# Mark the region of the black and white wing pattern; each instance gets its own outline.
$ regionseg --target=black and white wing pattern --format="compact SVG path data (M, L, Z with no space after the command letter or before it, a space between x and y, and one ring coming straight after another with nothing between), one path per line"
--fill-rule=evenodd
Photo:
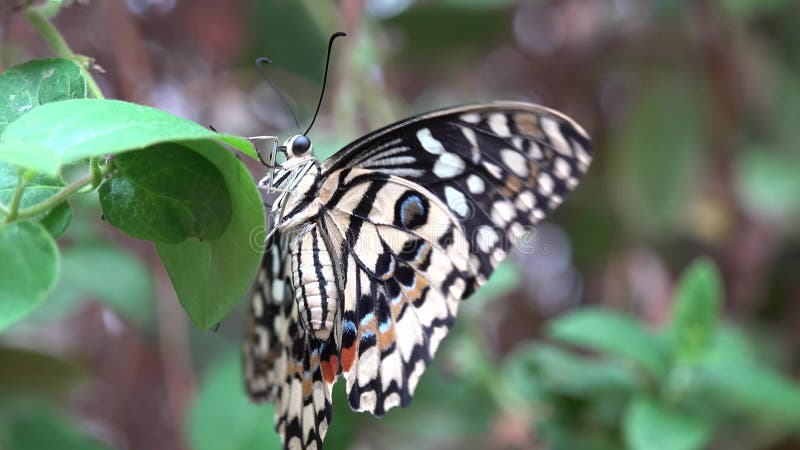
M322 440L331 421L331 383L326 383L323 378L324 365L322 358L327 356L324 342L316 339L302 326L291 282L291 264L286 239L278 232L273 235L268 242L252 295L252 300L247 320L244 348L244 371L246 390L255 402L275 402L275 426L282 438L286 448L322 448ZM330 350L336 349L331 338Z
M392 407L408 405L420 376L455 319L459 301L477 290L514 245L533 225L558 206L579 181L591 162L589 138L582 128L566 116L543 107L522 103L508 102L440 110L384 128L353 143L323 163L321 198L325 206L322 224L338 255L343 282L341 367L347 382L348 399L352 408L380 415Z
M281 303L271 293L277 271L260 280L254 304L255 323L267 332L253 332L250 353L254 370L247 374L250 393L259 398L257 387L277 402L278 427L289 449L292 442L319 446L330 419L330 389L340 373L345 378L348 400L353 410L368 411L379 416L393 407L408 405L421 376L455 320L459 302L476 291L528 230L554 209L577 184L591 162L591 144L584 130L565 115L534 104L500 102L439 110L390 125L353 142L322 164L316 190L305 195L321 205L312 225L332 262L339 296L333 328L325 343L318 342L312 333L303 331L292 292L286 292ZM300 419L300 430L288 426L295 417ZM259 308L267 312L270 301L275 304L269 313L255 314ZM252 349L270 343L258 353ZM306 419L320 422L310 425Z

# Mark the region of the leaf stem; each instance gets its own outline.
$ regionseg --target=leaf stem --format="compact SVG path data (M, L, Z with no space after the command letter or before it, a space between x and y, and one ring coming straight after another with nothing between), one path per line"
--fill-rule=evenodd
M86 186L92 184L94 177L93 172L86 175L70 184L54 195L41 202L26 208L19 210L17 218L21 219L25 219L33 217L45 212L57 206L67 200L70 196Z
M26 10L25 17L29 22L39 33L56 56L76 61L80 67L87 85L87 89L93 97L102 99L104 96L96 81L89 71L90 59L80 57L73 52L66 41L61 34L53 25L45 13L38 7L31 7Z
M89 163L92 177L91 186L92 190L99 186L102 181L104 174L99 164L99 157L91 157Z
M18 216L19 205L26 186L28 182L28 178L21 173L18 178L18 184L11 201L8 212L4 221L8 223L16 219Z

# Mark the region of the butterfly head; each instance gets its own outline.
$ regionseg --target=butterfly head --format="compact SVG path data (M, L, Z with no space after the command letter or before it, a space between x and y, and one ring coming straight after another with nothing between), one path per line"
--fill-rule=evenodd
M289 160L296 158L305 158L312 155L312 147L311 140L305 135L295 135L288 139L284 144L286 155Z

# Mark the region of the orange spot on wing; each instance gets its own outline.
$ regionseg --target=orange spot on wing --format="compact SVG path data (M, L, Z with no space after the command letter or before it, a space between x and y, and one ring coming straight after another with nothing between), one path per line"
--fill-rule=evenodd
M356 355L356 347L355 343L350 347L346 348L342 348L341 352L341 359L342 369L344 372L348 372L352 366L354 362Z
M325 381L330 384L334 382L338 369L339 361L337 356L332 355L328 361L324 361L321 363L321 367L323 375Z

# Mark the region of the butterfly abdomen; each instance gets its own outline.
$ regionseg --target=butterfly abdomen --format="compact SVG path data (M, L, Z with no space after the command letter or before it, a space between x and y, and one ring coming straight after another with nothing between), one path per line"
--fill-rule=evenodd
M311 330L317 338L324 341L328 338L332 329L338 302L338 293L335 282L335 274L330 255L316 225L312 225L304 230L297 238L293 239L290 245L292 258L292 282L301 319L307 330Z

